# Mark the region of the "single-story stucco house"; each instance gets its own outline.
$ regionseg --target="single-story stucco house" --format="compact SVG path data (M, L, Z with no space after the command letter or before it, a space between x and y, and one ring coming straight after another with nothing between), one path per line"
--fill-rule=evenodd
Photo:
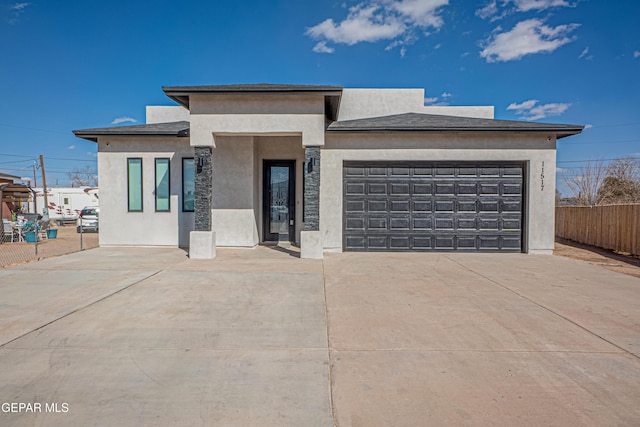
M248 247L285 240L300 245L301 257L321 258L324 252L355 251L495 251L550 254L554 247L554 223L556 140L582 132L583 126L495 120L493 107L424 106L424 89L350 89L337 86L265 84L228 85L163 87L165 94L179 106L147 106L146 124L77 130L74 135L98 143L98 162L101 193L100 245L188 246L192 258L213 258L217 247Z

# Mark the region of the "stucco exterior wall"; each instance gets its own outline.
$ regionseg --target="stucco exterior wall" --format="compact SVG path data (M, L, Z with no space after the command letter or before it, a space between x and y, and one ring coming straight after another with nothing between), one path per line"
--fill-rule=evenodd
M263 240L263 160L296 160L296 211L295 215L296 231L295 241L299 242L302 225L302 180L304 153L300 137L282 136L225 136L217 138L217 143L212 153L213 159L213 194L212 229L216 234L216 245L223 247L253 247Z
M223 137L218 138L216 147L212 150L213 172L213 188L212 229L216 234L216 246L253 247L259 243L259 237L254 205L255 196L258 190L255 179L258 171L254 168L255 160L254 138L249 136Z
M150 124L183 121L189 121L190 114L188 110L181 106L146 106L146 123Z
M555 165L556 159L555 138L545 135L478 135L474 136L454 135L432 135L427 137L414 134L328 134L321 153L320 214L320 227L324 252L342 252L343 208L343 161L421 161L518 161L527 163L527 174L525 178L525 197L526 251L530 253L552 253L554 245Z
M481 118L494 118L494 106L424 106L424 89L402 89L392 88L386 89L364 88L357 89L344 88L340 104L338 120L348 120L393 115L412 112L419 113Z
M189 144L188 138L148 137L112 137L99 137L98 151L100 194L100 230L99 243L103 246L115 245L156 246L188 246L189 232L193 229L194 213L182 212L182 157L193 157L193 149ZM143 177L143 212L128 212L127 195L127 158L142 157ZM155 212L155 158L170 158L170 212Z
M303 145L323 145L325 124L324 107L324 97L320 95L292 95L262 94L258 96L249 94L232 96L207 94L203 95L190 95L191 124L190 131L192 146L215 146L217 138L222 136L243 135L301 136Z

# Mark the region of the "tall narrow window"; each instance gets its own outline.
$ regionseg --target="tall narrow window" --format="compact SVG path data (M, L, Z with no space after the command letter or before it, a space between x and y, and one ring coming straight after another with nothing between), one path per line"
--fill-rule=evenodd
M193 212L195 205L195 163L193 158L182 158L182 208L183 212Z
M157 158L155 161L155 210L158 212L166 212L170 211L170 159L166 158Z
M143 202L142 195L143 191L142 172L142 158L128 158L127 161L128 196L128 212L143 212Z

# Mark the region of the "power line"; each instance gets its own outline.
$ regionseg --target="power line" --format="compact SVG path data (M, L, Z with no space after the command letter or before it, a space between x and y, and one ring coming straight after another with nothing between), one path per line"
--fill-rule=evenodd
M628 140L622 140L590 141L581 142L583 141L573 141L575 142L568 141L566 142L562 141L563 144L572 145L581 145L579 144L585 145L589 144L610 143L612 144L617 143L636 142L640 142L640 140L636 139L632 139Z
M557 161L556 164L575 163L591 162L606 161L610 161L621 160L624 158L613 158L609 159L595 159L581 160L561 161ZM628 157L633 158L637 158L639 157L633 156L625 156Z
M9 127L20 129L30 130L42 132L59 134L63 134L68 136L70 134L67 132L55 131L37 128L28 127L12 125L8 124L0 123L0 126Z
M592 128L605 128L618 127L635 126L639 126L640 124L640 123L626 123L628 124L624 124L604 125L593 125Z

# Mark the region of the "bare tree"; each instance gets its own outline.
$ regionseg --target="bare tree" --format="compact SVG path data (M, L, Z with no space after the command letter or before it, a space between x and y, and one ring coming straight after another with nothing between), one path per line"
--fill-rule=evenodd
M94 166L88 165L83 168L75 168L70 172L68 174L69 182L72 187L76 187L87 186L93 187L97 186L98 182L98 178L97 173L94 169Z
M640 160L632 157L625 157L613 161L606 167L607 176L599 189L598 193L601 203L611 204L632 203L640 203Z
M564 182L571 192L574 199L579 205L590 206L600 204L601 198L598 192L604 180L607 176L607 169L603 160L587 161L584 166L576 169L567 170L563 177Z

